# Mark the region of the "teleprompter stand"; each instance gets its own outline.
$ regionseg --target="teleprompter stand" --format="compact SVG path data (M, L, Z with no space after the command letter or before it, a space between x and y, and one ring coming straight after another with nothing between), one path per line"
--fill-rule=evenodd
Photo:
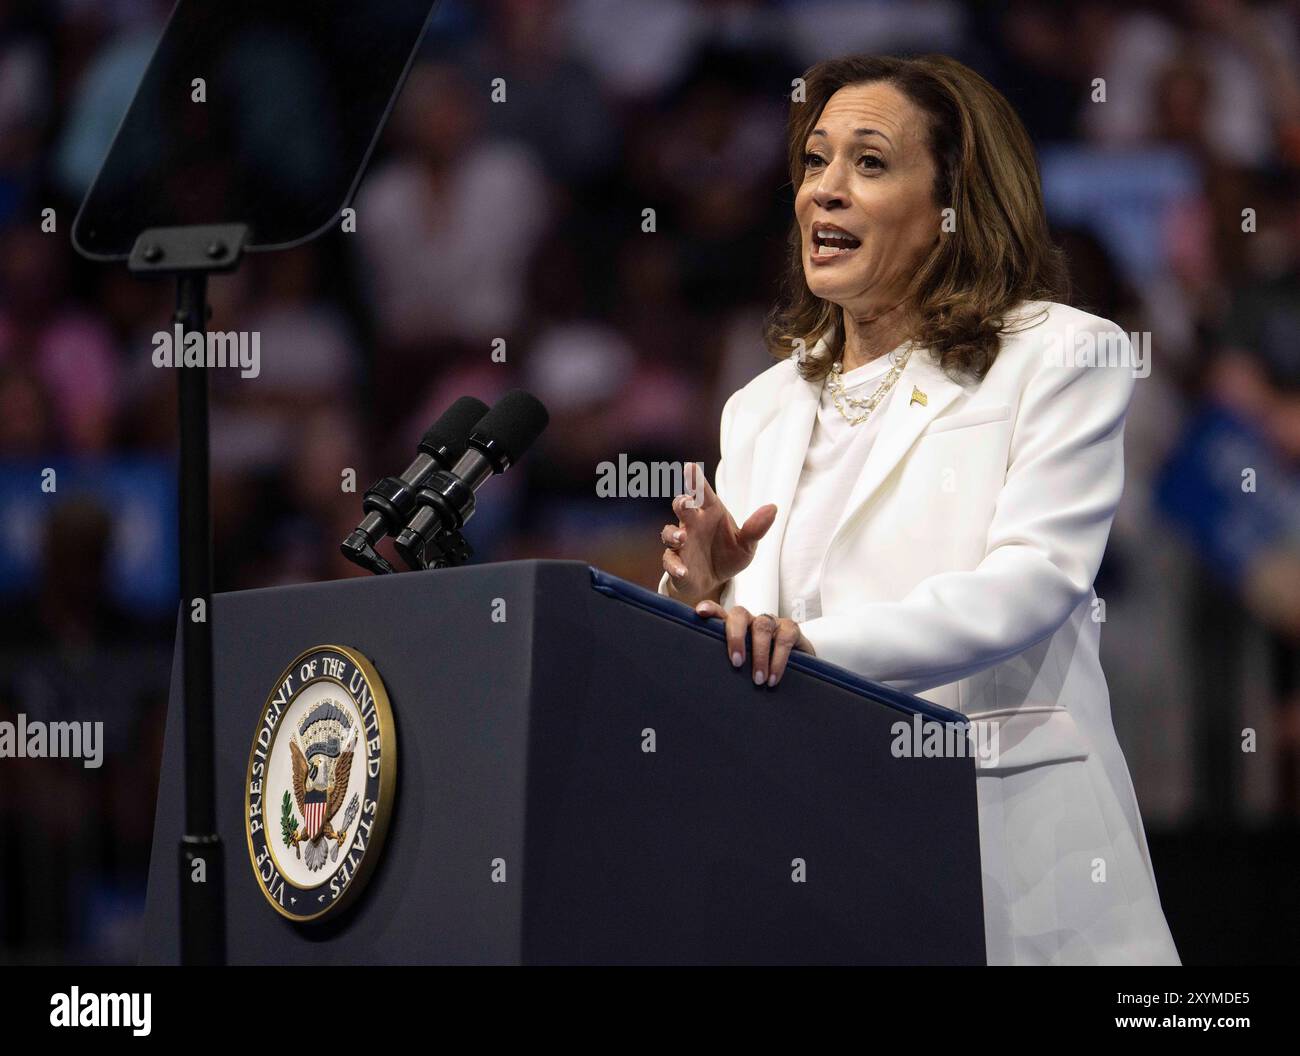
M209 440L207 368L202 356L197 365L184 365L183 346L176 349L179 394L180 660L184 690L185 822L179 848L181 960L184 964L211 965L225 962L224 854L215 819L212 610L212 558L209 495ZM175 320L185 335L196 333L205 339L210 311L206 295L209 274L231 271L238 265L248 233L246 224L145 229L140 235L128 261L128 271L139 276L174 276L177 285Z
M381 9L354 4L290 5L250 0L177 0L130 105L73 224L72 243L81 255L99 262L125 262L133 275L174 277L177 284L175 321L184 333L203 335L206 353L208 275L234 270L246 253L279 251L303 245L333 228L355 192L431 20L436 0L386 0ZM184 720L184 816L161 838L180 841L179 959L186 964L216 964L225 961L225 875L214 791L214 669L207 379L204 366L185 366L182 357L179 376L181 627L177 652Z

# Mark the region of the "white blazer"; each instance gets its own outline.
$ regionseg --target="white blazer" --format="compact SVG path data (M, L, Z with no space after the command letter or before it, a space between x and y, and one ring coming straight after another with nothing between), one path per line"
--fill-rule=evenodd
M1178 964L1177 952L1163 915L1133 787L1111 723L1107 685L1099 661L1100 614L1093 585L1123 485L1122 431L1134 383L1128 339L1114 323L1064 305L1034 301L1023 305L1017 332L1004 336L996 362L978 385L953 382L919 349L912 354L883 411L885 420L828 546L821 581L822 615L800 625L819 657L997 727L997 764L976 770L988 962ZM822 382L806 382L788 359L770 368L732 396L724 407L715 490L739 523L765 503L777 504L777 516L750 565L725 586L720 603L760 613L777 611L779 552L819 402ZM1089 349L1103 361L1090 367Z

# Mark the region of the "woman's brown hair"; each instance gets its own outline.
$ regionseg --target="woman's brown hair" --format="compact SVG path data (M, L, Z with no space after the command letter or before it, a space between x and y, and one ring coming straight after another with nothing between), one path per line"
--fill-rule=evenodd
M1069 286L1063 256L1049 239L1036 160L1028 133L1005 97L974 71L945 55L917 57L848 57L818 63L804 73L804 101L792 101L788 121L789 168L795 190L803 182L806 143L828 100L843 86L885 82L894 86L929 118L928 144L935 166L934 202L937 210L952 208L956 229L943 232L912 280L908 293L920 323L912 336L950 375L981 379L992 365L1013 309L1022 301L1064 299ZM768 318L765 340L775 358L788 358L800 340L809 348L828 330L828 357L801 356L797 369L807 380L820 380L842 353L845 334L841 308L812 294L804 277L801 235L797 221L792 228L781 301Z

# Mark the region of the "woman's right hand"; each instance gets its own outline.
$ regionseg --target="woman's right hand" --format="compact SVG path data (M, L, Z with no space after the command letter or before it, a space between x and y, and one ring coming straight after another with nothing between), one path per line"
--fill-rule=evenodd
M664 570L668 573L670 594L692 606L703 600L717 600L722 586L751 563L758 543L774 522L777 510L773 503L760 507L740 527L708 483L701 469L693 463L688 463L684 470L685 485L690 491L674 498L672 507L679 520L678 525L666 524L660 534L666 547L662 561Z

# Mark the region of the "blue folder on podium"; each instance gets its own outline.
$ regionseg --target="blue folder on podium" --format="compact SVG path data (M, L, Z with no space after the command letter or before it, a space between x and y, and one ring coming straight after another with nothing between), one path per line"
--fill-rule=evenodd
M719 964L752 963L984 964L985 957L974 761L969 757L916 758L896 754L900 725L965 724L963 716L798 653L776 688L755 687L748 668L733 669L724 655L721 627L674 601L576 562L522 561L216 595L212 604L218 828L226 849L227 959L236 964L474 963ZM302 923L281 917L254 876L245 821L250 752L263 708L287 664L305 651L330 642L368 657L386 687L396 726L396 791L386 839L372 873L351 904L322 920ZM176 664L166 730L142 949L144 963L179 962L177 841L183 826L182 724Z

